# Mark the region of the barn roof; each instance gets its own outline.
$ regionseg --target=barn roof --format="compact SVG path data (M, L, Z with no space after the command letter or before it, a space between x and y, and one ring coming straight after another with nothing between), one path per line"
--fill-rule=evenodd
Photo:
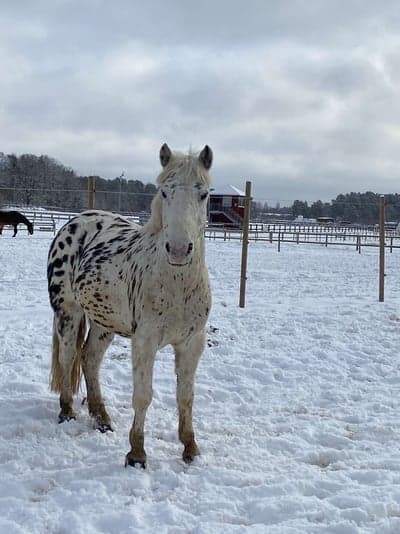
M244 192L238 188L232 185L226 184L228 185L219 186L214 189L211 190L211 195L217 196L221 195L234 196L245 196Z

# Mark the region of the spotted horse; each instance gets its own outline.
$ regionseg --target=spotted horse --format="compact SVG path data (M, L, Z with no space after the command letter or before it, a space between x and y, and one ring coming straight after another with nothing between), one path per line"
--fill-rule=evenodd
M125 465L146 467L146 453L144 447L144 425L147 410L151 402L153 368L157 350L169 344L174 348L179 420L179 438L184 447L183 460L188 464L199 454L192 423L195 372L205 344L205 326L212 302L205 259L204 228L206 221L206 209L210 186L211 149L206 145L200 154L172 152L165 143L159 152L162 169L157 181L159 188L152 202L150 220L142 227L120 216L102 211L86 211L72 219L61 228L51 245L48 258L48 285L50 302L54 312L52 351L51 390L60 393L59 423L74 419L73 394L77 392L82 368L86 384L88 408L97 429L103 432L112 430L111 420L104 405L99 380L99 370L104 354L115 334L131 338L131 348L133 372L133 405L134 417L129 436L131 450L127 453Z

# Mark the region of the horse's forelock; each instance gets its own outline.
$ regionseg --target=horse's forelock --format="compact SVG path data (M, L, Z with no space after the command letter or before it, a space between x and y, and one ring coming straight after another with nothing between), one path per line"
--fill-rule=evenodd
M199 154L191 151L187 155L179 152L174 152L169 162L157 178L158 185L162 185L178 181L181 183L196 183L201 182L208 187L210 186L210 176L199 159Z

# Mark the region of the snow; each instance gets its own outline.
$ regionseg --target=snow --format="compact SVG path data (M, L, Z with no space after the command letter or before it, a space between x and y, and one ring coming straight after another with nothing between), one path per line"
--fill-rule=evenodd
M228 195L233 196L231 195L238 196L245 196L245 192L241 190L235 186L233 185L227 184L213 189L212 190L212 196L220 196L218 195L224 196Z
M131 417L131 374L128 339L117 338L107 353L102 370L103 393L116 431L105 435L94 430L83 401L84 389L76 399L77 421L57 425L58 397L48 391L50 355L51 311L48 303L45 274L46 258L51 237L38 233L29 238L22 228L15 239L6 231L0 239L0 533L81 534L155 532L159 534L266 533L394 534L400 532L400 492L399 341L400 277L397 251L387 255L385 303L378 303L378 249L364 249L360 256L353 248L287 244L278 253L275 244L250 243L249 253L246 309L239 309L240 243L207 241L207 257L213 289L213 307L208 328L208 344L197 372L194 423L202 454L190 467L181 462L182 447L178 440L173 358L170 348L160 352L155 366L154 397L146 422L147 470L124 468Z

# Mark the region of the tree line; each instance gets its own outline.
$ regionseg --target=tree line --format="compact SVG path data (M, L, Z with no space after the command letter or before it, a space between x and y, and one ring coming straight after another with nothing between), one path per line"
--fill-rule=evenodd
M379 220L379 202L380 194L371 192L360 193L352 192L345 194L340 194L330 202L323 202L319 200L309 204L307 201L295 200L291 206L280 208L279 206L271 208L265 203L262 205L256 202L255 209L255 213L259 215L263 213L279 214L289 218L296 218L301 215L304 219L316 219L319 217L331 217L334 221L339 223L376 224ZM385 194L385 217L386 221L400 222L400 194Z
M87 176L79 176L74 171L47 155L36 156L31 154L15 155L6 155L0 152L0 206L15 206L56 208L79 212L87 207ZM252 217L280 215L291 219L301 216L306 219L315 219L319 217L331 217L337 222L368 224L376 224L379 218L379 194L371 192L359 193L353 192L339 195L330 202L317 201L309 204L307 201L295 200L291 206L282 207L278 204L273 208L266 203L252 202ZM96 176L96 208L124 213L149 211L152 198L156 192L156 185L119 177L109 180ZM389 194L385 196L387 221L400 221L400 194Z
M45 155L38 156L30 154L24 154L20 156L0 154L0 206L15 206L53 208L64 209L70 211L79 211L87 208L87 197L88 177L79 175L56 160ZM152 198L156 191L156 186L151 183L144 184L141 180L132 180L120 177L110 180L96 176L96 208L112 211L131 212L149 211Z

